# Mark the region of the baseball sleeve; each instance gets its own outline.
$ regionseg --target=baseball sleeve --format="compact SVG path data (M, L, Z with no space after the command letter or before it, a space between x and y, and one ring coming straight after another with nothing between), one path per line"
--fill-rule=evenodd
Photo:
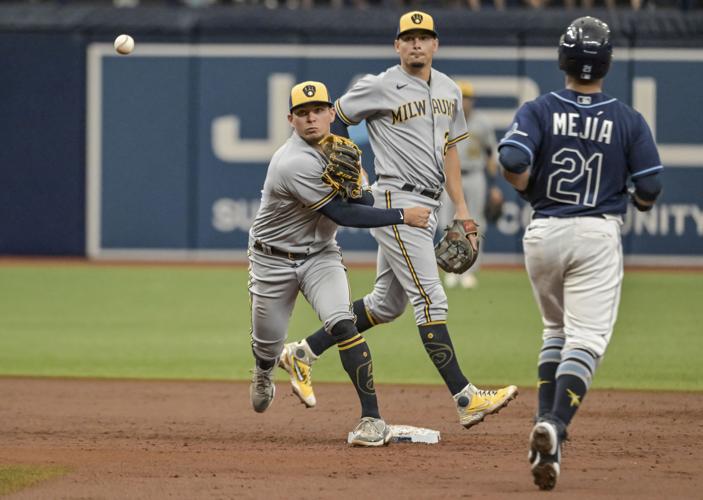
M657 173L663 170L663 168L657 148L650 129L642 115L638 113L637 116L638 120L634 132L634 137L628 152L628 168L633 179Z
M508 145L516 147L526 152L529 156L531 165L534 161L535 154L542 138L542 132L539 123L539 117L533 105L533 101L523 104L516 114L514 121L512 125L498 145L498 149Z
M350 90L337 100L335 104L335 108L339 117L345 124L349 126L358 124L367 117L372 115L381 110L383 106L383 92L380 86L380 82L377 75L366 75L355 83Z

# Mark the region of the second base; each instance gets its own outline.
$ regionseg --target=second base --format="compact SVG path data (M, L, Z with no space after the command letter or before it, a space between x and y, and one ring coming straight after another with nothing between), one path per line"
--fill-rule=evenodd
M391 442L403 442L416 443L435 444L440 441L440 432L435 430L404 425L389 425L391 432Z

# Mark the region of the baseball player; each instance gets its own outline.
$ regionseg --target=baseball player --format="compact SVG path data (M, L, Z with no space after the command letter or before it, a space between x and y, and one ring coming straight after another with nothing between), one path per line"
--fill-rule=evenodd
M406 224L426 229L431 211L425 207L374 208L371 194L367 193L357 202L346 201L320 178L328 160L322 155L319 141L329 135L335 112L325 84L309 81L294 86L291 91L289 121L294 130L292 135L274 155L269 165L262 192L261 204L250 231L249 260L249 286L252 316L252 350L256 361L250 391L251 402L255 411L264 412L272 402L275 392L271 374L282 352L287 332L287 325L300 290L323 322L325 330L338 346L341 360L355 387L362 406L361 419L352 436L352 445L377 446L388 443L390 436L389 429L380 416L374 387L371 354L367 344L354 325L349 287L340 249L334 239L338 224L359 227L375 227L392 224L402 227Z
M635 184L630 198L639 211L650 210L661 189L660 177L663 168L650 130L642 116L627 105L602 92L603 80L610 66L612 54L609 26L594 17L581 17L569 24L559 43L559 68L566 73L566 89L551 92L523 105L517 112L513 125L499 145L499 158L506 178L532 206L534 214L523 238L526 266L543 322L543 343L538 359L538 417L530 435L530 462L535 484L547 491L554 487L560 472L561 445L566 436L566 429L580 406L611 338L618 308L623 271L623 260L620 229L628 201L628 180Z
M375 157L376 184L372 187L377 207L391 208L419 205L432 210L429 227L421 229L398 225L373 229L372 234L378 243L377 275L373 291L352 305L358 331L363 332L375 325L392 321L403 313L408 303L412 305L421 340L428 354L451 392L462 425L468 428L482 421L485 416L496 412L517 396L517 387L509 386L496 391L477 389L461 371L447 328L447 299L440 280L433 245L441 194L446 181L448 194L455 206L457 219L470 219L462 190L459 160L455 145L467 136L459 88L449 77L431 67L433 56L439 46L433 18L424 12L414 11L400 17L395 46L401 62L378 75L366 75L335 103L338 118L346 125L353 125L365 119ZM287 345L281 364L289 372L294 391L307 406L314 406L316 402L310 378L311 365L335 340L324 330L320 330L301 342Z
M502 191L495 184L496 177L498 172L495 153L497 144L495 133L493 128L487 117L474 109L474 101L475 95L473 85L467 81L458 82L461 91L464 115L466 119L469 140L461 141L455 145L460 158L462 183L464 194L470 211L478 221L479 226L485 227L486 219L484 215L487 200L491 201L489 206L501 206L503 199ZM480 266L480 252L479 260L461 275L450 273L445 274L444 281L446 287L454 287L458 285L466 289L472 289L478 286L476 274ZM449 204L444 203L440 213L441 226L445 226L451 223L453 214Z

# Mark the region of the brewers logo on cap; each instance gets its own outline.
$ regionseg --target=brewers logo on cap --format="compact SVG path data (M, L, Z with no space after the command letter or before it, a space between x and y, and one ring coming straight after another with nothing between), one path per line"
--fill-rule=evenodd
M325 103L331 106L332 102L330 101L328 92L326 87L323 83L315 81L308 81L297 84L293 87L291 91L289 103L289 108L291 111L298 106L309 103Z
M435 37L438 36L436 32L433 18L429 14L419 11L412 11L401 16L397 33L396 39L406 32L413 30L421 30L429 32Z

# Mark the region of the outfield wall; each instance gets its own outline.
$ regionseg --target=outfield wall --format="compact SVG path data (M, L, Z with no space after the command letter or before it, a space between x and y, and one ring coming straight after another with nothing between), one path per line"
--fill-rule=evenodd
M255 213L268 159L290 132L285 119L288 89L294 82L309 79L325 80L334 96L343 92L361 74L380 71L398 61L379 20L365 20L368 31L353 35L362 42L351 45L327 24L316 41L310 18L294 30L295 11L261 20L248 10L248 31L241 26L242 18L188 12L165 23L162 17L142 18L137 29L129 30L136 18L117 21L99 9L85 13L81 23L70 17L40 33L22 26L0 28L0 59L9 70L0 76L8 92L0 99L6 120L1 128L8 145L0 154L3 182L0 205L7 216L0 232L0 254L87 255L94 258L242 259L245 255L247 232ZM642 46L659 40L659 45L689 45L695 37L686 24L670 23L674 32L645 37L656 23L638 25L625 15L611 19L618 43L606 91L632 105L644 115L655 132L665 167L665 189L658 207L648 214L629 212L624 229L624 247L630 264L703 265L703 107L697 82L703 81L703 49L688 48L676 50ZM477 105L492 121L499 135L509 126L514 111L523 102L563 84L551 42L568 18L561 14L532 23L532 29L515 30L516 17L484 17L495 26L491 35L482 27L488 45L461 30L464 25L478 26L473 16L462 25L456 15L438 14L452 28L440 33L442 44L435 66L452 77L472 79L479 96ZM488 230L485 245L491 261L518 262L521 251L520 238L530 212L504 185L508 198L504 217ZM338 235L348 260L366 260L373 257L374 243L366 231L344 229ZM107 40L123 30L135 34L138 49L128 57L116 56ZM367 167L373 158L363 127L351 131L362 146ZM380 18L396 19L397 13L384 11ZM348 16L368 15L351 11Z

